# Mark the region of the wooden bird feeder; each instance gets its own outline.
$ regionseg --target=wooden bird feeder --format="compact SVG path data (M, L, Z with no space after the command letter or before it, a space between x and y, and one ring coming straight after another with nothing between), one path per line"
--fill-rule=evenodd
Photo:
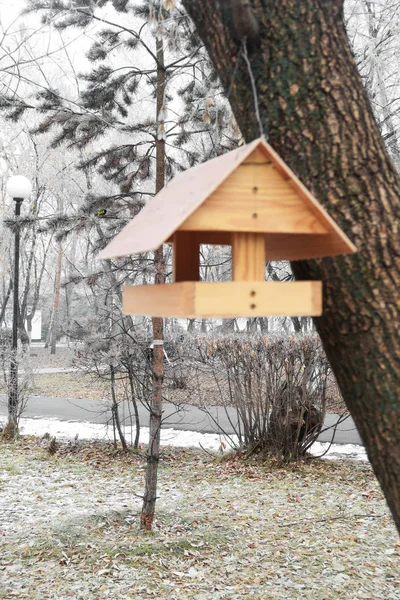
M166 185L149 203L114 239L100 254L99 258L106 259L154 250L164 243L173 243L173 283L125 287L123 293L123 312L131 314L172 317L218 317L227 318L247 316L316 316L322 314L322 281L276 282L265 282L265 262L273 260L297 260L352 253L356 248L312 195L264 139L258 139L249 144L183 172ZM232 282L200 282L200 244L232 245Z

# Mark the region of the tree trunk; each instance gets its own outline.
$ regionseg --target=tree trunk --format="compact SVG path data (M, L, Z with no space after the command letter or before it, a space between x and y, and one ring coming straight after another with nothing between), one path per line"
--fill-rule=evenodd
M222 332L227 334L236 332L235 331L235 319L222 319L221 330Z
M35 228L33 228L32 233L31 245L26 262L25 273L25 277L24 288L22 294L21 304L20 311L21 327L24 327L24 323L26 318L28 305L28 298L29 294L32 290L32 285L31 281L32 269L34 262L36 247L37 236L36 233Z
M399 334L400 244L400 178L389 158L376 124L351 53L342 20L342 0L323 2L319 0L252 0L253 15L259 28L258 40L252 20L248 29L254 32L247 47L252 70L247 68L235 12L241 1L228 2L184 0L184 4L194 20L226 91L232 86L230 100L238 123L247 141L259 136L251 84L253 78L257 90L260 118L270 143L357 245L358 253L350 256L298 262L292 265L296 279L324 280L324 314L315 322L344 398L365 444L370 460L400 532L400 338Z
M62 245L63 244L59 243L55 286L55 291L51 326L51 353L53 356L56 352L56 345L58 328L59 314L59 309L60 287L61 283L62 263Z
M246 328L248 333L256 333L257 331L258 322L258 318L249 318L247 319Z
M133 445L134 449L138 449L139 445L140 431L140 420L137 401L135 392L134 383L134 376L131 362L128 367L128 375L131 395L130 399L133 407L135 420L135 437Z
M8 284L8 287L3 301L0 312L0 327L5 321L5 316L7 307L11 294L11 292L13 288L13 283L11 277Z
M188 320L187 331L188 333L192 333L195 332L196 328L196 320L195 318L191 318L189 319Z
M159 460L160 436L162 413L162 393L164 369L163 324L163 319L155 316L152 320L153 334L153 387L150 411L150 420L149 443L147 454L147 463L145 487L140 525L140 529L151 530L154 518L157 493L157 480ZM164 61L163 40L156 39L157 67L157 120L163 105L166 79L164 67ZM156 194L164 187L165 179L165 140L159 135L156 144ZM164 265L163 250L162 246L154 252L155 270L155 284L164 284Z
M118 432L123 451L128 453L128 447L122 429L119 415L118 404L116 396L115 383L115 368L110 364L110 385L112 401L112 408L113 422Z

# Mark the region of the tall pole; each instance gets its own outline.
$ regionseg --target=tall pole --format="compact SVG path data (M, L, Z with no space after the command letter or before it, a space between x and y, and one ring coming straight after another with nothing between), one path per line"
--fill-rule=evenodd
M19 307L19 270L20 248L20 221L21 205L24 199L29 197L32 191L32 184L26 177L19 175L11 177L8 181L6 186L7 194L15 201L15 223L14 246L14 265L13 288L13 311L12 334L12 342L10 366L8 407L8 423L3 432L3 437L11 439L18 433L19 393L18 382L18 326L21 317Z
M12 351L10 369L9 401L8 405L9 423L10 427L17 429L18 407L18 363L17 359L18 343L19 307L19 266L20 244L20 233L19 220L23 198L14 198L15 204L15 217L16 217L14 245L14 268L13 291L13 311L12 334Z

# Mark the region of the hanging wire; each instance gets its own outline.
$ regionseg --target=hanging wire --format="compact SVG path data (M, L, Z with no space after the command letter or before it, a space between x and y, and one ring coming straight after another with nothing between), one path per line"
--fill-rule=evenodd
M226 95L227 100L229 100L238 69L242 53L246 64L249 76L251 82L255 112L256 117L259 128L260 137L263 137L268 142L268 134L265 133L259 109L259 104L255 81L254 75L252 69L247 50L247 38L243 36L242 41L242 46L239 53L238 52L237 58L233 72L230 85L228 91Z
M233 86L237 72L240 61L240 59L242 52L242 48L237 57L237 58L232 76L231 82L226 96L227 100L229 100L230 95L232 91Z
M259 108L259 104L254 75L253 74L250 61L248 57L247 46L247 41L246 37L242 37L242 46L243 56L247 66L249 76L251 83L252 88L255 111L256 118L259 126L260 137L264 137L267 141L269 136L266 136L261 119Z

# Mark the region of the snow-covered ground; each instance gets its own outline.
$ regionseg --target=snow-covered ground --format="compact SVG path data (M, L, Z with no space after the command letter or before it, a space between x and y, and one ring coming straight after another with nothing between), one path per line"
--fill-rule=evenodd
M48 433L60 440L82 439L97 440L112 440L113 434L111 426L87 422L63 421L57 419L29 418L22 418L20 422L20 429L23 434L41 436ZM227 450L231 449L230 440L217 434L204 434L196 432L172 429L161 429L161 444L179 447L201 447L207 450L216 451ZM365 449L361 446L349 444L342 445L332 444L329 449L329 444L316 442L311 449L312 454L317 456L322 455L326 450L325 459L337 459L350 458L358 460L367 460ZM140 434L140 444L148 444L149 429L142 426ZM125 428L125 436L129 443L133 434L130 428ZM231 439L234 443L234 435Z

